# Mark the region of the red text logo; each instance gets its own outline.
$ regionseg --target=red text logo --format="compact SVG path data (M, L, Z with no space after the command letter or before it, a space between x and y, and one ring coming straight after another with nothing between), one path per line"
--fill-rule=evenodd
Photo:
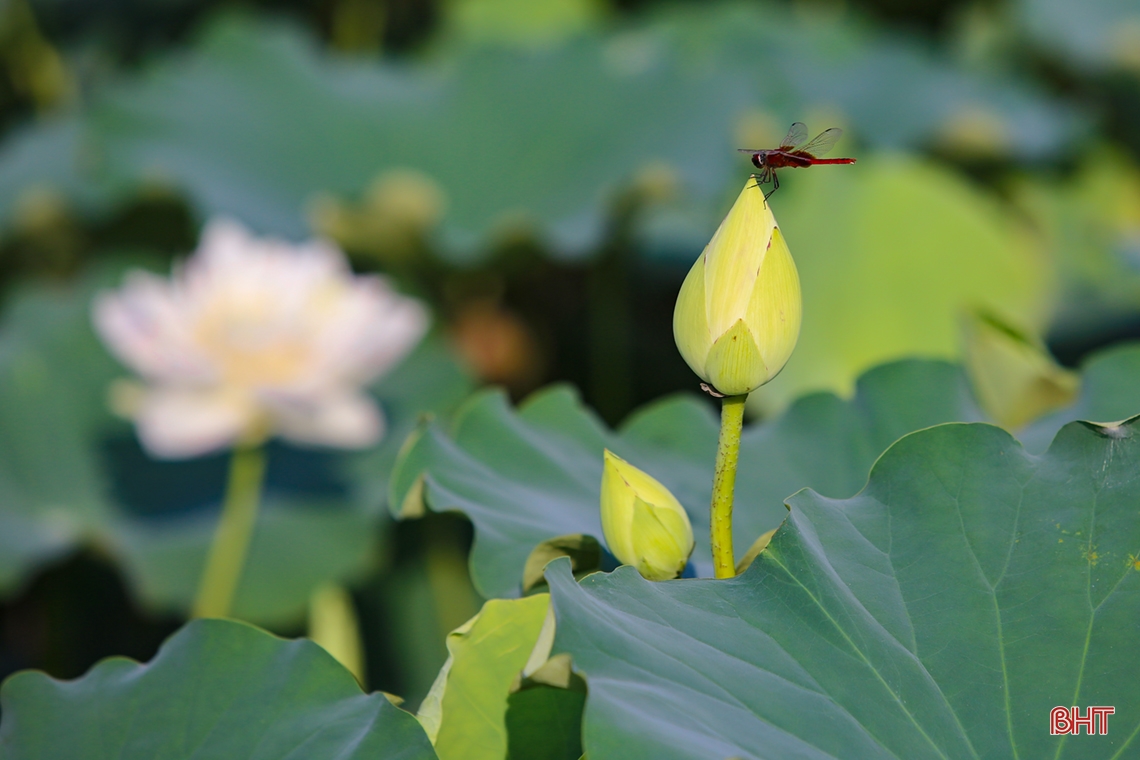
M1083 726L1087 735L1106 735L1108 731L1108 716L1115 714L1115 708L1110 706L1095 706L1087 708L1086 714L1082 716L1079 707L1069 707L1057 706L1052 709L1050 715L1050 731L1051 735L1078 734Z

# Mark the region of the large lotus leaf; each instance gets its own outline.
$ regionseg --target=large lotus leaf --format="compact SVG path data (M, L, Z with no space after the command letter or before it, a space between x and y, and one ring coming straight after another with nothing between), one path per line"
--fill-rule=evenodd
M34 670L17 673L4 682L0 697L4 717L0 725L0 754L8 760L67 757L77 760L172 760L191 757L282 759L298 757L421 760L436 758L427 738L414 717L392 705L381 693L363 694L351 674L315 643L305 640L286 641L239 622L201 619L186 626L164 644L152 662L141 665L125 658L105 659L79 680L62 683Z
M84 139L74 142L75 168L112 193L131 194L141 182L165 184L182 190L200 212L233 214L258 229L294 236L306 235L309 205L321 190L352 198L385 171L411 169L429 178L445 197L444 250L455 255L471 254L503 225L531 225L561 252L587 252L601 240L609 196L658 156L676 156L707 194L732 163L722 120L747 94L682 74L672 59L628 71L615 64L600 37L580 37L553 51L473 49L432 69L328 58L297 30L281 25L228 19L211 26L190 55L158 64L145 76L106 89L83 121ZM0 158L0 187L21 187L5 178L5 163L26 183L22 144L16 144L7 163ZM65 188L75 183L68 173L57 176L54 163L36 180ZM704 167L720 144L720 175L711 178ZM93 152L94 172L77 162ZM644 124L669 124L669 129L644 130Z
M602 448L608 447L667 485L689 512L697 542L692 560L698 575L712 575L707 535L708 507L718 426L713 409L693 397L680 396L660 401L634 414L617 432L610 431L564 387L539 392L512 411L501 393L478 393L456 415L450 435L438 425L426 425L411 437L393 473L391 507L407 518L424 509L463 511L476 527L470 568L476 588L485 596L517 596L528 556L537 545L559 536L586 534L602 540L599 511ZM741 557L758 536L778 526L785 516L784 498L806 486L834 499L852 496L864 485L873 462L891 443L909 432L940 423L984 420L959 367L940 361L907 360L879 367L862 376L850 401L824 392L801 398L774 420L744 428L737 479L734 530L737 557ZM1081 396L1071 408L1054 413L1023 430L1030 451L1041 452L1062 425L1074 419L1119 420L1140 411L1140 393L1134 380L1140 370L1140 345L1116 348L1094 356L1085 367Z
M573 533L602 534L597 507L601 472L601 451L614 437L601 422L580 405L576 393L568 388L559 387L531 396L516 415L502 393L494 391L479 392L455 413L453 439L436 424L426 424L409 439L393 472L390 505L401 517L421 516L426 505L436 511L461 510L475 525L475 536L470 558L471 576L476 589L485 597L517 597L525 561L534 546L549 538Z
M0 329L0 551L0 592L11 593L25 580L31 569L73 548L83 535L108 522L114 513L105 495L109 483L89 445L101 416L106 385L117 372L112 361L94 340L86 323L85 305L74 302L74 295L62 290L47 290L20 298L8 308L8 318ZM94 391L88 384L103 387Z
M475 523L476 535L471 557L472 576L478 590L486 596L516 596L528 554L542 541L569 534L589 534L601 539L599 500L603 448L607 447L659 479L676 495L689 512L697 541L693 561L699 574L712 574L707 534L709 496L718 427L711 407L692 397L673 397L637 413L616 433L609 431L565 388L555 388L532 396L514 413L500 392L477 393L456 415L450 438L438 425L426 425L409 442L393 474L392 506L409 517L426 505L435 511L461 510ZM807 484L836 497L852 495L863 485L872 462L896 438L915 429L946 421L980 419L958 368L945 363L913 361L882 367L864 377L852 402L821 393L800 400L774 423L747 428L742 439L735 517L738 556L762 533L776 527L786 514L782 499Z
M530 658L549 608L549 595L539 594L520 599L510 600L495 599L487 601L478 615L448 635L447 644L450 655L417 716L432 738L435 749L441 760L500 760L507 755L508 744L506 716L511 686Z
M234 598L235 617L270 624L283 623L302 618L312 592L331 581L354 581L376 560L379 532L375 521L365 512L331 500L326 503L310 498L303 503L287 498L267 498L249 549L249 555ZM111 527L105 545L120 564L137 600L150 609L185 613L196 596L201 573L216 526L216 512L196 509L192 514L172 516L159 521L120 518Z
M93 544L120 560L139 600L156 610L185 611L193 599L225 479L227 457L224 453L185 461L160 463L145 456L128 425L112 417L106 404L109 382L128 373L105 352L89 325L89 301L93 290L119 281L117 269L97 272L75 287L28 287L8 310L0 334L0 525L0 594L14 594L36 569L81 544ZM390 425L388 436L377 448L357 454L271 445L265 499L246 572L237 592L236 616L273 624L302 616L311 592L323 583L349 580L370 566L385 519L382 504L391 465L402 442L423 411L446 411L470 389L470 382L435 339L427 341L374 389Z
M807 391L825 389L847 394L860 372L885 361L911 355L953 359L959 355L961 314L967 309L982 308L1001 316L1005 321L1040 333L1048 316L1051 269L1007 212L954 175L931 164L900 158L860 161L855 172L843 167L826 167L799 175L797 184L771 201L800 273L804 295L803 324L797 348L781 375L754 395L754 400L772 410ZM819 215L826 208L827 224L820 224Z
M1134 689L1140 654L1133 642L1140 608L1140 468L1140 423L1135 418L1116 427L1073 422L1062 429L1045 455L1030 455L1000 428L979 424L942 425L902 438L877 461L865 490L842 502L806 490L789 499L790 517L746 573L732 580L643 581L630 567L575 583L563 559L547 568L557 623L555 651L570 653L590 684L583 731L589 758L845 758L1100 758L1116 760L1135 756L1140 710ZM1115 705L1107 736L1061 737L1049 734L1049 711L1057 705Z
M233 213L258 229L303 236L309 204L322 191L353 199L375 178L395 170L414 170L435 185L444 195L443 251L452 256L470 255L501 229L529 226L561 256L595 249L606 227L607 205L648 166L668 165L686 203L712 205L742 167L732 126L759 109L782 125L819 104L843 110L868 144L920 146L936 138L949 114L982 105L1005 120L1034 152L1054 151L1074 134L1069 113L1017 84L998 82L960 71L928 51L874 34L851 22L825 23L781 10L728 3L648 15L633 29L587 31L549 48L454 45L419 67L331 57L317 50L314 41L285 25L229 18L210 25L189 52L163 60L94 92L91 106L70 121L23 134L0 153L0 204L7 224L29 186L50 186L93 208L158 183L182 190L201 214Z
M4 208L0 215L0 223L6 228L28 211L27 205L37 197L69 202L84 211L92 214L105 213L113 207L115 196L101 183L88 176L82 168L82 155L91 147L84 142L87 129L86 118L75 115L47 123L39 123L15 129L7 136L0 160L0 195L4 200Z
M1078 118L1041 98L1042 92L1030 83L999 76L967 76L914 37L886 36L853 13L832 21L804 17L784 7L732 2L721 5L719 13L709 13L707 4L669 7L654 18L669 38L683 41L681 56L726 76L740 77L741 86L762 94L756 116L772 116L778 92L793 110L779 113L786 118L775 126L780 133L768 135L778 141L791 121L823 113L855 129L861 142L880 148L916 147L940 142L951 147L979 147L994 153L1019 157L1043 156L1083 128ZM749 119L744 119L741 136L747 136ZM767 147L758 144L735 147ZM981 131L970 127L982 123Z

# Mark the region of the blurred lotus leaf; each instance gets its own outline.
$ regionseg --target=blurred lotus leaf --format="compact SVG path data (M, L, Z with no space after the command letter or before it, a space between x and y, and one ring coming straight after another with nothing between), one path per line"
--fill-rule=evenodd
M122 266L110 266L92 273L78 285L27 288L10 304L0 331L0 452L0 595L16 594L38 568L86 543L119 562L137 599L151 609L181 612L189 608L212 534L225 477L225 454L173 462L158 462L145 456L128 424L111 416L107 401L111 381L128 373L113 361L91 331L90 302L93 291L119 282ZM303 616L311 593L328 582L346 582L368 569L376 557L389 471L402 441L423 411L444 411L469 392L470 382L438 340L429 339L372 390L391 422L387 437L377 446L357 454L270 444L265 500L235 605L235 616L266 623L292 622Z
M1090 151L1073 178L1067 182L1024 176L1010 184L1014 205L1029 218L1057 268L1061 287L1051 339L1063 343L1081 340L1134 314L1140 299L1140 168L1123 153L1106 149Z
M1052 272L1049 260L1033 248L1030 237L998 202L936 165L900 157L883 157L858 163L858 171L827 167L806 172L771 202L799 270L803 294L803 323L798 345L782 374L751 397L756 405L775 410L805 392L824 389L848 395L857 376L871 366L908 355L955 359L960 350L958 317L963 309L982 308L1008 321L1041 333L1050 315Z
M299 238L306 234L305 211L315 202L321 229L363 231L327 205L328 193L346 203L371 194L369 182L390 172L413 172L441 188L446 212L437 238L441 253L454 260L471 260L505 231L526 230L561 258L595 252L605 233L610 204L650 166L676 177L684 204L708 207L746 171L736 152L734 125L759 109L783 125L808 112L840 114L868 146L915 146L934 140L954 113L981 104L1020 138L1014 146L1033 156L1055 151L1079 133L1072 113L1015 82L968 74L920 46L880 35L845 17L831 23L771 6L718 3L656 11L630 28L584 31L552 47L529 49L495 44L440 46L429 61L413 67L325 55L305 35L285 24L225 17L207 26L187 53L157 60L143 72L97 88L84 111L16 134L0 153L0 225L11 227L14 202L33 185L50 187L90 214L106 213L147 186L165 186L183 192L201 215L231 214L258 230ZM469 0L468 8L492 7L490 0Z
M1082 133L1088 124L1056 102L1050 102L1034 85L1001 74L968 72L916 39L884 34L860 19L857 13L803 13L773 5L725 1L712 13L706 4L664 10L655 16L655 27L676 44L686 61L720 73L720 79L739 78L735 86L759 94L746 105L781 115L771 136L778 140L791 122L811 117L809 124L825 116L853 129L862 143L878 148L920 147L941 140L965 114L985 113L987 122L1015 138L996 145L999 154L1017 157L1043 156ZM776 147L772 145L736 145L731 147Z
M73 549L77 543L111 521L115 512L105 496L109 485L91 444L108 422L105 402L106 386L120 370L91 332L85 302L68 292L50 288L37 294L19 296L7 306L5 323L0 328L0 557L0 590L7 596L24 584L31 570Z
M900 439L878 459L862 492L841 502L804 489L789 499L790 516L744 575L728 580L643 581L630 567L573 582L566 559L558 560L546 571L558 627L553 651L570 655L587 677L589 692L583 723L584 752L593 759L628 757L628 746L659 760L810 758L1122 758L1132 755L1140 706L1133 698L1140 654L1133 641L1140 589L1136 550L1140 543L1140 436L1136 419L1115 426L1071 422L1059 431L1046 454L1031 456L1003 430L984 424L934 426ZM1052 706L1069 702L1115 706L1120 736L1054 737L1043 728Z
M7 680L0 692L5 718L0 734L0 753L10 760L51 757L97 760L116 758L173 758L195 753L203 757L253 757L274 760L299 757L336 757L345 760L434 760L435 755L423 731L412 716L392 705L382 693L363 694L349 673L317 645L307 640L286 641L242 623L224 620L194 620L169 639L150 663L140 664L121 657L105 659L76 681L60 682L38 671L24 671Z
M1132 0L1086 0L1076 3L1053 0L1018 0L1014 5L1017 19L1040 49L1065 58L1067 62L1084 71L1094 73L1115 69L1129 70L1140 76L1140 7Z

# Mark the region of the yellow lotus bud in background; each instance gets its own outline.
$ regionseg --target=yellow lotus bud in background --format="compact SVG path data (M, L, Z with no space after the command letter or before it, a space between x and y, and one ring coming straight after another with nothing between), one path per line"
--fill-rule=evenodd
M717 231L688 274L680 290L674 311L674 337L680 353L695 373L721 393L730 396L750 393L776 376L790 357L798 337L802 311L801 291L797 270L783 237L756 181L751 178Z
M1059 365L1050 354L1040 338L1013 327L991 314L975 312L966 316L963 322L964 361L977 400L987 414L1008 430L1014 431L1037 418L1072 404L1078 396L1080 381L1078 374Z
M688 515L672 493L654 478L606 449L601 487L601 514L604 537L611 553L622 563L634 566L648 580L665 580L677 577L682 572L694 547L693 533Z

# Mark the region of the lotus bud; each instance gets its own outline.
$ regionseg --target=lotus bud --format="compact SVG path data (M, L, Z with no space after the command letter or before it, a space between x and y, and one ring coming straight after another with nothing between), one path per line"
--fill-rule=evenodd
M604 537L611 553L624 564L632 565L648 580L665 580L677 577L683 570L694 547L693 534L689 518L683 507L666 487L649 475L606 449L601 487L601 514Z
M1041 338L1011 326L992 314L976 311L967 315L963 321L964 353L965 366L979 404L998 423L1009 430L1016 430L1031 421L1075 402L1079 393L1080 379L1076 373L1061 366L1054 360Z
M787 362L798 339L802 310L801 293L797 270L782 234L756 181L751 179L688 274L679 293L674 312L674 338L682 356L695 373L719 393L730 396L747 394L774 378Z

